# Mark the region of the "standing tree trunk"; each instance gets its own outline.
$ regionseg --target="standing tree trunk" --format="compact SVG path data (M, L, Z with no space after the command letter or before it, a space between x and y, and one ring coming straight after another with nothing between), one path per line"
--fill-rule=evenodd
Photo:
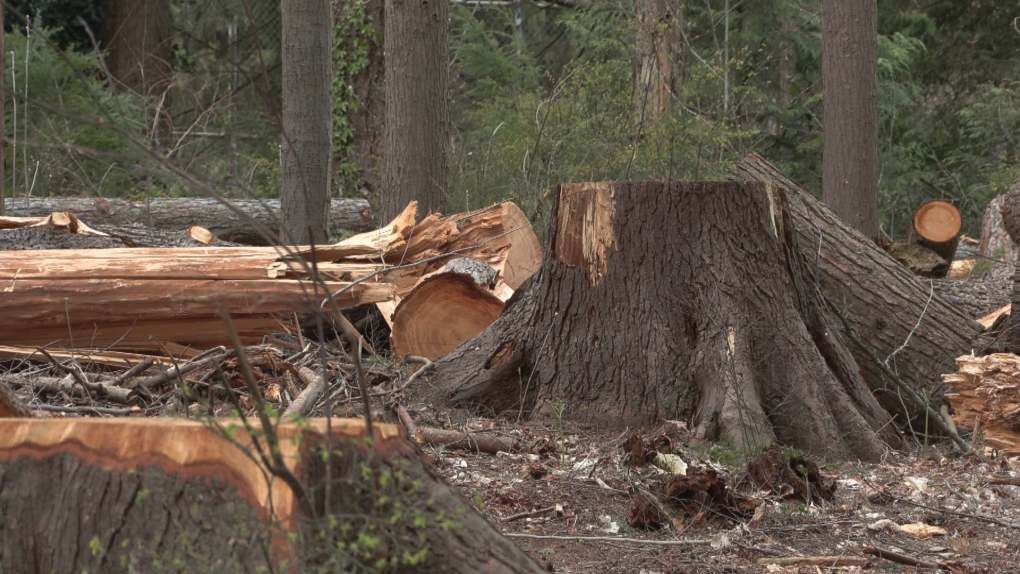
M665 183L625 183L561 185L550 226L546 257L530 288L488 329L436 363L428 378L457 406L481 406L495 412L546 414L565 408L565 416L618 426L647 424L664 419L688 420L701 438L715 440L727 435L748 448L777 440L816 454L874 460L898 437L886 424L890 417L864 385L856 363L826 317L811 268L800 253L785 195L778 187L753 182Z
M331 129L332 125L331 24L329 0L288 0L282 4L282 24L283 36L282 61L283 104L282 117L283 132L282 165L283 186L281 191L282 241L291 244L324 243L328 241L330 192Z
M383 157L383 139L385 108L385 55L382 41L385 21L384 0L365 0L356 11L352 9L350 0L332 0L334 19L341 28L340 33L346 35L338 40L351 47L347 54L356 53L358 58L364 57L363 66L352 75L347 75L352 71L349 66L336 66L337 82L350 92L344 96L351 106L346 112L345 121L350 130L347 149L335 149L336 161L352 163L358 168L354 179L347 179L349 175L340 170L338 184L344 189L359 189L377 205L381 184ZM367 23L371 25L368 30L359 27ZM336 115L342 110L335 110Z
M170 127L169 106L169 90L172 80L172 18L169 0L107 0L103 5L102 38L105 50L105 63L111 77L112 89L119 91L128 90L150 98L151 113L159 116L153 124L156 128L153 140L158 142L161 135L166 133Z
M424 211L445 211L447 205L450 125L448 89L449 78L448 33L448 1L385 0L385 116L384 155L382 183L381 221L388 221L397 216L411 200L417 200Z
M638 0L637 5L637 20L635 62L635 115L636 119L658 119L669 113L675 88L681 68L679 59L682 47L679 30L683 25L683 0Z
M823 0L823 88L824 100L823 137L823 194L825 203L842 219L869 238L877 238L880 232L878 213L877 12L876 0Z

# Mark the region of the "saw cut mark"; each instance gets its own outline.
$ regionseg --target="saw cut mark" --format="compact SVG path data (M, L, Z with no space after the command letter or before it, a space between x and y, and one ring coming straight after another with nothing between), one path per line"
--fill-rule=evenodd
M584 269L589 283L593 287L600 283L608 268L608 251L617 249L617 242L613 228L615 209L613 186L609 182L561 185L559 197L559 217L557 221L557 232L553 254L555 259L571 267Z

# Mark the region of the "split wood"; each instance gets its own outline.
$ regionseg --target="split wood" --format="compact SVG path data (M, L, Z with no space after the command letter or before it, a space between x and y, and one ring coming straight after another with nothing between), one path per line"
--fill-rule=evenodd
M804 557L775 557L761 558L756 561L760 565L797 566L804 565L808 566L829 567L866 566L868 562L867 557L853 556L806 556Z

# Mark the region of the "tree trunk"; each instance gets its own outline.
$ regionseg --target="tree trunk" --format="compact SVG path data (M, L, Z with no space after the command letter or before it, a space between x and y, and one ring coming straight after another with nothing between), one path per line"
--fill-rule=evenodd
M824 92L823 171L823 192L825 203L850 226L870 238L877 238L880 232L878 215L877 66L877 0L823 0L823 88Z
M990 341L984 339L981 326L935 294L929 302L933 284L914 276L873 241L853 229L813 196L755 154L751 154L734 169L735 179L759 181L775 184L787 193L800 248L808 260L816 262L821 287L825 295L840 307L854 329L882 360L892 359L891 365L908 384L932 396L933 405L938 400L940 374L953 371L953 358L974 349L982 350ZM905 423L904 414L923 420L924 410L902 400L880 368L859 348L853 345L852 351L868 385L889 412L899 415L898 422Z
M649 424L662 419L688 419L700 438L715 440L727 435L748 448L777 440L816 454L876 460L884 450L883 439L896 444L896 434L886 425L890 417L862 383L856 363L825 316L811 269L800 253L785 194L776 187L751 182L669 183L623 183L560 185L550 228L546 257L529 290L488 329L436 363L428 379L457 406L479 405L495 412L550 414L564 408L565 416L616 426Z
M102 35L106 52L104 63L114 81L114 89L118 91L126 89L142 95L158 99L169 87L171 79L172 46L171 29L172 20L169 0L107 0L103 6Z
M1011 265L1018 260L1017 253L1017 247L1007 231L1004 223L1003 210L1006 194L997 196L990 201L982 218L980 252L981 257Z
M912 218L909 238L910 242L924 247L931 250L944 260L947 266L946 270L948 273L948 267L954 260L962 229L962 218L960 212L951 204L944 201L937 200L927 202L917 209Z
M60 228L49 226L29 227L17 229L0 230L0 237L5 251L77 249L104 249L126 247L156 247L166 248L183 247L232 246L237 244L215 240L210 244L203 243L189 236L187 231L171 231L140 227L118 227L101 225L94 228L107 235L89 235L71 234Z
M320 244L328 242L332 144L332 38L329 0L288 0L282 4L282 28L283 32L282 109L283 143L281 159L283 178L281 194L282 210L282 241L292 245Z
M213 198L160 198L147 201L113 198L68 197L64 198L7 198L6 203L9 216L46 216L53 212L70 211L87 223L126 226L141 224L162 229L181 230L196 224L207 229L223 240L253 244L267 244L267 239L261 236L255 226L246 218L253 218L274 233L280 232L280 200L263 199L230 199L230 204L245 215L240 215ZM372 212L367 201L359 199L333 199L329 207L330 234L335 235L345 231L364 231L374 228Z
M378 559L415 555L425 547L422 561L414 566L398 564L386 571L404 574L428 572L515 574L539 574L542 568L488 524L465 498L435 475L397 427L377 424L370 448L361 420L333 420L331 444L333 450L329 498L319 448L325 445L326 422L319 418L303 425L280 424L277 431L282 458L301 486L304 500L255 460L251 437L240 428L228 432L213 421L198 423L183 420L5 419L0 420L0 555L0 571L33 574L86 571L107 573L204 571L225 573L295 571L375 572ZM365 546L356 558L335 549L356 539L378 541L378 546ZM324 538L328 514L344 525Z
M416 199L424 212L445 212L448 197L450 120L448 86L449 80L448 3L443 1L385 0L385 70L386 102L381 217L385 222L399 214L410 201Z
M381 188L385 107L385 58L383 40L385 21L384 0L365 0L360 8L372 24L366 38L365 30L348 30L353 42L365 42L364 48L357 47L352 50L366 50L364 68L351 77L337 79L347 83L353 91L353 108L347 111L346 120L352 131L350 155L346 157L337 156L337 160L356 163L359 171L357 181L339 181L343 189L360 189L377 204ZM332 0L334 18L340 22L347 22L342 16L350 4L349 0ZM335 154L345 153L345 150L334 150Z
M669 113L681 66L682 43L679 31L684 24L683 13L683 0L638 0L635 60L635 119L653 121Z

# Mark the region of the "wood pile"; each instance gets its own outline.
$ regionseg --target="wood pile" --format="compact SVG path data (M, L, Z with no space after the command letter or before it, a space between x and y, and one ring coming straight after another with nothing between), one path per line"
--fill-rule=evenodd
M998 353L985 356L964 355L956 359L958 373L943 375L943 380L952 389L945 394L953 407L956 425L973 431L979 429L987 445L1003 451L1013 456L1020 455L1020 355Z
M228 343L219 312L229 311L243 343L253 344L272 331L293 331L295 314L318 309L329 292L340 310L379 303L398 319L401 299L413 295L421 280L444 268L452 259L470 257L491 268L496 277L486 288L500 304L540 265L541 255L537 237L520 210L509 202L480 210L444 217L433 213L416 223L416 203L412 203L398 218L382 229L356 235L335 245L286 249L267 247L207 247L171 248L24 250L0 253L0 345L32 349L41 346L82 350L103 349L171 353L205 349ZM45 218L5 218L0 221L0 243L11 228L23 229L34 226L60 227L66 233L85 234L126 247L123 241L84 224L71 214L53 214ZM448 312L431 314L435 323L425 324L418 318L404 350L415 355L438 334L445 334ZM477 309L439 297L415 295L411 300L492 320L492 302ZM432 278L422 288L432 290L441 282ZM209 236L193 229L195 234L209 240Z

